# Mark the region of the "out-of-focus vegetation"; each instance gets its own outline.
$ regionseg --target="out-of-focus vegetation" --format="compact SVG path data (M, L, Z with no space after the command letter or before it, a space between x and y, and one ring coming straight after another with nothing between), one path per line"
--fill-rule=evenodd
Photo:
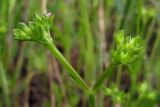
M19 22L23 22L27 23L35 17L35 13L40 14L44 14L51 12L54 16L53 26L51 26L51 35L54 41L55 45L81 76L89 87L94 86L101 75L113 61L112 57L113 51L116 46L114 36L117 31L124 29L126 38L126 35L130 35L134 36L138 35L142 38L143 50L142 56L132 63L125 65L129 61L122 62L123 64L116 66L116 69L112 71L112 75L109 75L99 92L98 90L95 97L96 107L160 107L160 27L160 0L0 0L0 107L89 107L89 102L88 95L81 90L71 79L66 70L48 50L34 42L18 41L13 38L13 29L17 28ZM119 61L121 58L115 57ZM118 54L122 52L119 50ZM93 89L96 88L97 84Z

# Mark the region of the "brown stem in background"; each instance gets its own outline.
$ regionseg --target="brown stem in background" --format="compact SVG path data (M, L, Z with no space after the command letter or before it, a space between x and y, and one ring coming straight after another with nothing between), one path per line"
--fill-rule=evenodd
M30 86L28 86L24 93L24 107L29 107L29 101L28 103L29 98Z
M33 78L35 74L34 73L30 73L27 77L26 80L27 88L24 93L24 107L30 107L29 102L30 93L29 95L30 92L30 84L32 80L32 78Z
M11 64L13 61L12 53L13 39L13 34L12 36L13 32L13 29L12 31L13 27L13 17L10 17L14 15L13 12L15 10L14 6L15 7L14 5L12 8L12 10L8 9L8 29L7 33L8 33L6 40L6 42L5 40L7 47L6 45L7 49L7 56L6 54L7 58L7 64L11 65Z
M29 0L24 0L24 10L23 17L23 21L26 22L28 21L28 12ZM29 107L29 101L28 103L30 89L30 87L28 84L29 87L25 90L24 95L24 107ZM22 59L23 61L24 57L24 50L26 46L26 43L25 42L21 42L23 43L19 46L21 47L20 53L21 57L19 57L19 61L20 63ZM20 65L19 63L18 65ZM22 66L22 65L21 64L21 66ZM30 76L29 75L29 77L30 77ZM30 80L31 80L31 79L30 78Z
M58 83L56 84L59 84L60 88L61 89L64 100L63 107L65 107L67 103L67 97L65 89L65 86L61 75L59 65L56 59L51 56L53 55L49 54L48 59L50 63L49 66L52 67L52 71L47 71L49 72L53 72L48 74L52 75L52 78L51 76L50 78L50 82L52 82L52 79L53 77L54 76L54 77L57 81ZM51 74L53 74L54 71L54 75L53 75Z
M24 55L26 44L25 42L18 42L18 47L16 58L17 56L16 64L13 63L16 63L12 61L13 64L11 65L14 66L15 64L15 69L13 70L14 72L14 94L16 94L16 91L19 86L18 85L20 84L17 84L17 81L21 74L22 73L23 75L23 71L22 68L24 67L22 67L26 60L24 60ZM26 22L28 21L28 8L29 0L24 0L24 4L22 18L23 16L23 21ZM28 90L29 92L28 87L25 91L24 100L23 98L24 106L25 107L29 107L28 102L26 99L28 99L28 95L27 94L29 93ZM25 68L27 68L27 65L25 65ZM27 74L25 74L25 77L27 77ZM15 97L17 97L16 95Z
M51 54L48 52L48 75L49 89L50 97L51 107L56 107L55 102L55 97L52 90L52 83L53 73L52 60Z
M41 5L42 13L47 13L47 0L41 0Z
M18 79L20 75L23 62L24 58L24 54L25 50L24 52L26 45L26 43L24 42L20 42L18 46L19 46L17 53L18 57L16 58L18 58L16 63L15 72L15 81L17 81L17 79ZM23 14L22 18L23 16L23 21L26 22L28 21L28 16L27 18L28 14L28 7L29 1L28 0L24 0L24 9Z
M119 104L115 104L115 107L121 107L121 105Z
M25 43L21 42L20 44L19 42L19 48L18 52L20 53L17 53L18 57L16 64L15 70L16 74L15 72L16 78L17 80L18 78L19 77L21 72L20 73L23 62L24 56L24 51Z
M100 37L99 35L100 41L100 47L101 61L101 65L102 65L100 70L101 72L99 73L102 73L103 69L103 67L106 67L108 62L107 60L107 56L105 55L107 55L106 48L106 40L105 33L106 35L105 27L106 29L105 22L104 7L104 3L103 2L105 1L102 0L99 5L98 13L99 21L99 29ZM100 102L96 104L99 106L103 106L103 102L102 102L104 98L102 93L99 93L96 98L97 102Z
M100 1L99 9L98 9L99 23L99 29L100 37L99 37L101 42L100 43L101 54L103 55L101 55L102 59L102 65L103 63L106 68L108 62L107 59L106 54L107 56L106 49L107 45L106 47L106 40L105 42L106 38L105 35L106 33L105 28L106 28L105 24L105 20L104 9L103 0L101 3Z

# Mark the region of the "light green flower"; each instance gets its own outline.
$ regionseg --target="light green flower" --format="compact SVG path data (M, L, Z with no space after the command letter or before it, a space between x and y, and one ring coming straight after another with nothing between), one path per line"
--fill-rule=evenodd
M113 84L110 88L105 88L104 92L106 96L110 96L112 100L116 103L120 103L120 104L124 103L125 99L125 97L126 97L124 92L118 89L119 88L115 86L117 85Z
M33 22L29 22L29 25L27 25L24 23L20 22L18 25L17 29L14 29L14 38L18 40L25 40L38 42L44 45L45 44L47 44L48 40L51 41L52 41L52 38L50 36L50 30L52 25L53 17L55 16L51 15L38 15L36 14L34 19Z
M112 53L112 57L114 62L118 63L127 64L132 62L139 57L143 49L142 46L142 41L140 37L138 36L131 38L133 37L129 37L125 36L124 31L122 30L120 31L119 32L115 34L116 48Z

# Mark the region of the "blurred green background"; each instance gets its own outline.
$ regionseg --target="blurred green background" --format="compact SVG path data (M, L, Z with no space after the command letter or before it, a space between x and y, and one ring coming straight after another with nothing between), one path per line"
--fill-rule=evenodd
M87 96L73 83L63 67L59 63L44 47L32 42L20 42L13 39L13 29L17 27L18 22L28 22L33 19L35 13L41 14L45 14L50 11L55 16L54 23L51 32L53 38L58 48L86 82L90 86L92 86L97 78L104 70L111 61L111 51L114 47L114 33L123 28L127 35L132 35L134 36L139 35L143 39L145 50L143 57L135 62L131 67L132 69L128 71L125 66L120 65L112 77L107 81L106 86L117 87L120 91L125 93L127 100L121 103L117 102L117 100L121 94L113 93L110 95L106 95L105 92L108 93L108 89L104 92L99 92L96 97L97 107L125 107L125 103L131 107L160 107L160 0L0 0L0 107L89 107ZM134 90L130 90L131 84L135 84ZM131 80L135 77L135 81ZM129 96L131 92L133 96Z

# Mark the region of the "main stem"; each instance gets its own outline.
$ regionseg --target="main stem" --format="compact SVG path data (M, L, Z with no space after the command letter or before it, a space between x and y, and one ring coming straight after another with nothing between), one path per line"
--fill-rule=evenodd
M67 70L69 74L79 87L81 88L86 92L88 92L90 90L88 86L87 85L75 70L64 57L56 47L54 43L53 42L49 42L47 46L47 47L51 52L54 56L54 57L58 59L58 60Z

